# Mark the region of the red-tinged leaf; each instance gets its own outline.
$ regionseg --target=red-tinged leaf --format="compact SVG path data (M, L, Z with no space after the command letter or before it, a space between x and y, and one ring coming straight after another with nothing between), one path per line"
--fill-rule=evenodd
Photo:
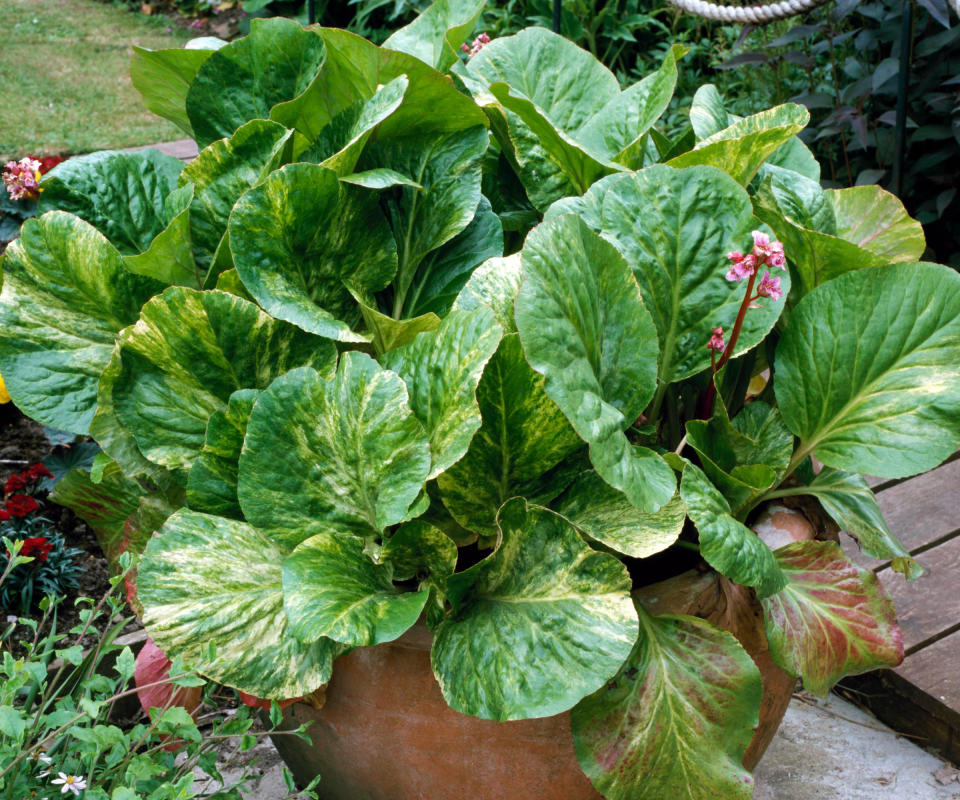
M171 663L165 653L148 637L136 659L134 682L138 688L137 695L142 707L148 714L151 708L165 709L169 707L180 706L193 716L196 712L202 699L203 687L176 687L168 682ZM173 752L182 747L182 742L174 741L164 749Z
M603 688L582 700L570 713L575 749L580 765L597 790L608 800L749 800L754 782L741 763L758 721L761 696L761 675L751 658L732 635L696 617L675 615L652 616L638 606L641 627L637 644L618 674Z
M893 604L874 574L853 564L834 542L807 541L791 544L774 552L788 580L787 586L780 592L761 601L764 611L766 632L773 660L789 674L801 676L807 691L823 696L842 677L900 664L904 655L901 632L897 626Z
M276 702L280 709L284 709L293 704L304 699L303 697L294 698L281 701L273 701L261 698L239 691L238 690L239 699L247 706L260 709L269 710L273 702Z

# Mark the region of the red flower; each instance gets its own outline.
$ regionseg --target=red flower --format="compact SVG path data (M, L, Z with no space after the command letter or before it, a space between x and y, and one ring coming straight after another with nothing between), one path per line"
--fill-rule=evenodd
M31 537L24 540L20 554L24 556L35 556L39 561L44 562L47 560L49 554L54 545L44 537Z
M28 483L23 474L20 474L9 477L5 485L5 493L11 493L27 488Z
M15 494L8 499L6 503L6 510L13 516L21 517L25 516L38 508L38 504L35 499L29 496L20 494Z
M40 168L41 174L45 174L55 167L57 165L65 160L65 157L59 156L54 156L38 157L34 156L40 163Z
M41 463L32 465L27 471L27 474L34 480L44 477L53 479L54 475Z
M0 522L6 521L10 519L10 514L4 509L0 509Z

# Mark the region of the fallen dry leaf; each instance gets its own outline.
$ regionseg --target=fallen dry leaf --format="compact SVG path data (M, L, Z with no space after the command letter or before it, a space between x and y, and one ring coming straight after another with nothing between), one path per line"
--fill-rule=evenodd
M948 765L944 765L939 769L933 772L934 778L942 785L948 785L958 780L958 776L960 776L960 771Z

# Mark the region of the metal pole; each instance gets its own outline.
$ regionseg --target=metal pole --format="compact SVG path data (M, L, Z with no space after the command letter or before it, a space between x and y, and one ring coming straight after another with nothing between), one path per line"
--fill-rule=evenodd
M552 28L554 32L559 34L561 30L561 18L562 0L553 0L553 11Z
M308 24L312 25L316 21L315 4L315 0L307 0L307 16Z
M895 130L895 156L892 181L895 194L902 199L903 187L903 174L906 144L906 134L907 98L913 34L913 9L912 0L904 0L901 28Z

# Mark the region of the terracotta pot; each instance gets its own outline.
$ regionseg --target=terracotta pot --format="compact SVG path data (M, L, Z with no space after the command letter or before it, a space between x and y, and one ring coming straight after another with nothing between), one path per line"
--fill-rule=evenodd
M430 667L431 633L420 623L395 642L355 650L336 661L331 682L313 704L299 701L287 709L285 728L309 722L313 746L288 735L273 738L278 750L301 785L320 773L319 796L325 800L592 800L601 798L581 771L575 756L568 712L546 718L500 723L459 714L447 707ZM773 664L769 657L760 608L752 592L736 586L715 573L691 571L636 591L635 595L652 614L679 613L702 617L733 633L757 663L763 678L763 696L759 726L744 758L745 767L753 770L780 725L796 681ZM757 526L758 532L790 528L790 538L812 538L813 530L796 512L788 512L792 520L771 522L769 513Z

